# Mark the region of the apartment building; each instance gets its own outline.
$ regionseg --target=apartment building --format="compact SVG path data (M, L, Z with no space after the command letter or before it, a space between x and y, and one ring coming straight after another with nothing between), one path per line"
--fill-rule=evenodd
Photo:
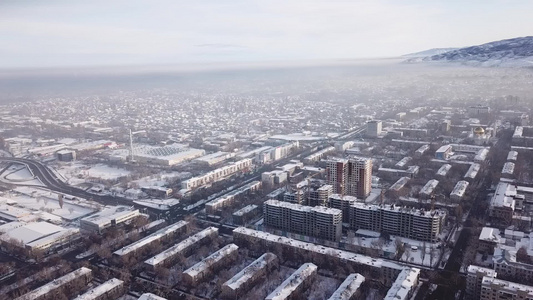
M497 274L494 270L473 265L470 265L467 270L466 287L466 292L470 297L472 299L480 299L480 295L482 286L483 279L484 277L495 278Z
M342 211L337 209L322 207L319 206L315 207L306 206L274 200L267 200L264 204L264 224L268 227L303 235L316 237L322 239L334 241L340 241L342 230Z
M355 203L350 208L350 227L355 230L364 229L380 232L385 232L391 234L423 241L435 242L440 234L446 218L446 211L442 210L435 210L427 211L423 209L405 208L392 205L377 206L379 205L368 205L361 203Z
M350 214L350 206L356 203L357 202L357 198L352 196L346 196L348 195L343 196L338 194L333 194L329 197L327 206L331 208L333 208L338 209L342 211L342 219L343 223L347 223L349 222Z
M487 276L483 278L481 285L480 300L533 300L533 286L526 285L498 279L491 277Z
M329 198L333 193L333 186L331 185L323 185L323 186L315 188L311 188L311 189L308 194L308 204L311 206L326 206Z
M333 186L333 193L351 195L362 199L367 198L371 191L372 173L372 162L370 159L360 158L352 158L348 159L333 159L326 162L327 183Z

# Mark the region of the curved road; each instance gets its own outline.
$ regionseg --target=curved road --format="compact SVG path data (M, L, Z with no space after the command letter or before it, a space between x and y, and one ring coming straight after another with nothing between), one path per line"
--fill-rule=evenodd
M5 161L15 163L23 164L27 166L34 176L38 178L48 189L58 192L86 199L90 199L103 204L121 204L129 206L136 206L133 201L123 198L104 195L99 195L90 193L82 189L74 187L60 180L55 173L50 170L47 166L37 161L29 159L6 157L0 157L0 161Z

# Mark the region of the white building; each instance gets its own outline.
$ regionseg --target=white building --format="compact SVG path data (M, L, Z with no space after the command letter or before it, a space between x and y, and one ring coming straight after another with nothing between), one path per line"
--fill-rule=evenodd
M479 172L481 166L479 164L475 163L473 163L469 168L466 173L464 177L467 180L474 180Z
M445 177L449 171L452 167L453 166L449 164L445 164L441 166L437 172L436 175L441 177Z
M467 181L462 180L457 182L454 188L450 194L450 199L454 200L455 201L460 201L463 197L469 184Z
M124 281L114 278L113 278L105 282L77 297L73 300L99 300L116 299L124 293Z
M354 273L349 275L331 296L328 300L346 300L357 299L359 289L364 282L365 278L362 274Z
M13 222L0 226L0 227L8 227L3 234L0 235L0 240L3 245L10 244L14 241L21 242L13 246L23 246L25 251L29 253L36 250L41 250L47 252L49 252L59 247L68 245L80 238L79 229L75 228L65 228L46 222L33 222L28 224L21 222ZM0 228L2 232L4 228Z
M512 151L509 151L507 158L508 161L516 161L518 157L518 152L516 151L510 150Z
M139 210L135 209L132 209L132 207L122 206L111 207L105 208L101 211L90 216L84 218L80 220L80 228L83 230L97 232L101 232L105 229L133 219L134 218L140 215Z
M418 284L419 279L421 270L417 268L405 268L399 275L385 296L384 300L408 300L412 295L414 291Z
M308 164L309 164L320 161L323 158L329 153L330 153L336 150L336 148L332 146L330 146L318 151L311 154L303 159L304 162Z
M80 282L82 286L86 286L92 279L92 270L85 267L82 267L78 269L54 280L16 299L17 300L38 300L52 298L49 296L57 290L63 288L70 290L74 282Z
M377 137L381 135L382 131L382 121L375 120L367 122L367 128L366 132L368 136L373 137Z
M436 187L438 186L439 182L438 180L432 179L433 180L429 180L420 191L420 196L424 198L429 198L433 193Z
M188 148L187 146L178 144L174 144L160 147L145 145L135 147L133 151L134 160L143 163L170 166L194 159L199 157L205 155L205 150L201 149Z
M506 162L503 167L501 172L503 177L512 177L514 173L515 165L515 163L511 162Z
M261 181L253 181L249 183L222 196L216 198L209 202L205 205L206 213L212 215L213 215L221 211L223 208L231 206L235 202L236 198L240 196L248 193L253 192L261 188Z
M240 171L246 170L252 166L252 159L244 159L239 161L238 161L219 168L202 175L185 180L181 184L182 189L190 190L208 185L226 178L235 174Z
M235 157L235 153L226 152L222 152L221 151L213 153L194 159L193 162L206 166L210 166L214 165L219 164L233 157Z

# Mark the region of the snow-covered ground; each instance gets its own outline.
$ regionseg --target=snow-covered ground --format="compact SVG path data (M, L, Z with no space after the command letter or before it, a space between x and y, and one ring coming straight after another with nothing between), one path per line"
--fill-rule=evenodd
M132 173L129 171L124 169L112 167L104 164L98 164L90 166L75 162L76 163L62 164L54 169L59 173L62 177L66 179L68 183L74 185L79 184L85 182L85 179L92 178L98 178L104 180L113 180L118 179L122 177L128 176Z
M171 207L175 205L179 204L179 200L174 198L171 198L167 199L146 199L135 201L133 202L135 203L143 206L152 208L160 210L167 210Z
M135 180L130 183L136 183L139 187L154 186L166 186L171 182L177 180L182 180L187 179L192 177L192 174L188 172L170 172L166 173L161 173L157 175L153 175L145 177Z
M43 185L39 179L35 178L28 168L24 165L20 164L13 164L12 166L3 172L0 176L0 180L7 183L28 185L43 186Z
M73 220L87 215L93 213L96 209L91 207L86 203L84 203L80 200L76 202L64 199L62 209L59 204L58 194L45 190L29 187L18 187L14 189L15 193L10 194L7 198L13 199L20 206L33 211L45 211L53 215L58 216L66 220Z

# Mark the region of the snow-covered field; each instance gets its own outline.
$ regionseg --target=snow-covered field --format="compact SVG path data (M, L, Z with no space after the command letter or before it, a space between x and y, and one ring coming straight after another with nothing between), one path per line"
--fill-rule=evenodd
M127 170L119 168L115 168L104 164L97 164L92 166L84 165L78 162L74 163L68 164L63 164L57 167L56 166L56 171L71 184L77 184L85 182L84 178L85 179L90 178L98 178L104 180L113 180L130 175L132 173Z
M35 188L25 187L18 187L13 190L17 193L12 193L8 198L15 200L17 204L27 209L35 211L46 211L53 215L60 217L67 220L73 220L87 215L93 213L95 209L81 203L75 203L68 200L64 199L62 209L59 204L58 195L55 193Z
M10 168L6 170L0 175L0 179L4 182L15 184L32 185L39 186L43 186L39 179L35 178L31 173L27 167L21 164L13 164Z

